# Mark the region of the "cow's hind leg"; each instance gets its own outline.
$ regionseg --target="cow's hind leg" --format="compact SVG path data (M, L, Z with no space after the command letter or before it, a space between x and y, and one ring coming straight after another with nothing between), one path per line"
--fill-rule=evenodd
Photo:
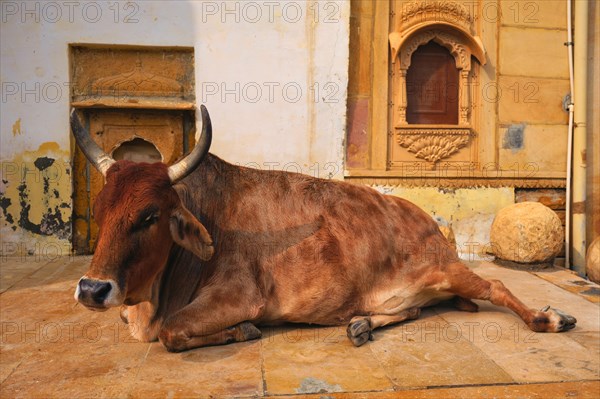
M461 311L470 312L478 312L479 308L479 306L475 303L469 299L459 296L455 296L452 300L452 305L457 309Z
M420 308L411 308L394 315L384 315L358 316L354 317L350 322L347 328L347 334L352 343L356 346L361 346L369 340L372 340L372 331L377 328L392 324L398 323L403 321L417 319L420 314Z
M498 306L503 306L509 308L519 315L524 322L528 325L531 330L538 332L559 332L568 330L575 327L576 319L557 309L553 309L548 306L539 311L534 310L529 308L516 297L498 280L485 280L474 273L461 263L454 263L447 266L445 276L450 285L449 291L463 298L487 300Z

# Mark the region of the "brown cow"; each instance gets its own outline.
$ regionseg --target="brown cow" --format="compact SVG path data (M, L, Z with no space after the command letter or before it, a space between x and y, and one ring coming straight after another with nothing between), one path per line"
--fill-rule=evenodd
M548 306L540 311L529 309L498 281L486 281L470 271L458 258L430 216L408 201L379 193L371 188L279 171L263 171L232 165L208 153L211 139L211 126L208 112L202 106L203 132L194 150L175 166L111 160L90 138L74 112L71 117L73 133L90 162L105 175L106 183L94 204L94 216L100 228L96 250L88 272L78 283L75 298L89 309L100 310L123 305L122 315L129 324L132 335L142 341L160 340L169 351L181 351L196 347L255 339L262 335L255 325L272 325L289 322L335 325L347 324L348 337L357 346L366 342L375 328L419 317L420 308L453 298L459 310L476 311L478 306L469 299L482 299L513 309L534 332L557 332L574 328L576 319Z

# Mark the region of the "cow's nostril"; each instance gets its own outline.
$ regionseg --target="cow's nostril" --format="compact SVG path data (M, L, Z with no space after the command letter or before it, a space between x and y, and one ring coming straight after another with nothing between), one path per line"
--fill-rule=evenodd
M110 283L105 282L105 283L100 284L94 294L94 298L98 303L103 302L106 298L112 287Z
M110 292L112 288L112 286L110 282L94 280L90 279L83 279L79 281L80 292L79 299L84 303L92 303L98 305L103 305L105 300Z

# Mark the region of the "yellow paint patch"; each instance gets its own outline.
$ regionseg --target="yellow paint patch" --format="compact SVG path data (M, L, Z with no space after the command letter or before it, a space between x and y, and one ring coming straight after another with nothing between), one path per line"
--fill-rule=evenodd
M408 200L419 206L429 214L440 216L448 221L465 219L478 213L485 214L495 214L501 209L514 203L514 188L488 188L466 189L457 189L447 192L434 188L429 187L417 188L409 188L395 187L390 194L398 196Z
M12 127L12 131L13 135L14 136L22 134L21 127L21 118L20 118L16 120Z
M69 154L65 151L61 151L60 148L59 144L55 142L46 142L41 144L36 152L38 153L41 152L52 152L57 153L62 152L68 155Z
M68 237L70 233L70 220L72 212L71 196L72 192L71 183L71 176L70 153L61 149L57 142L47 142L40 145L38 149L33 151L26 151L15 155L13 159L2 162L2 180L6 182L2 194L5 213L1 221L2 243L13 242L24 246L26 241L43 248L43 241L56 242L57 238L68 243Z

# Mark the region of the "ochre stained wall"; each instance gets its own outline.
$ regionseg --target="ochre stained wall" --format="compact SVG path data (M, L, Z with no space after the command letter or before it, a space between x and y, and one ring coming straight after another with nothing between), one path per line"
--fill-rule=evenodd
M564 45L567 38L567 18L566 1L559 0L535 1L499 1L501 14L498 30L497 90L494 94L498 97L496 116L498 121L497 136L498 160L501 165L523 165L534 162L539 176L551 176L562 177L566 176L566 154L568 114L563 107L564 98L570 91L567 49ZM523 128L518 141L511 137L510 129L516 126Z

